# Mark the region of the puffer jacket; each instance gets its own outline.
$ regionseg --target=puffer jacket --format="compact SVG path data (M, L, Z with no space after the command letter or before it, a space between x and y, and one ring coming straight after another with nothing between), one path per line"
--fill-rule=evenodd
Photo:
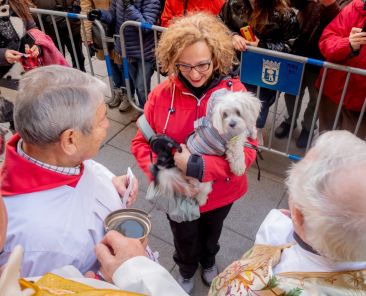
M291 46L293 41L299 34L299 25L294 11L290 8L289 8L282 14L275 10L273 12L269 17L268 22L260 32L253 29L253 33L257 36L260 41L257 47L283 52L290 53L292 50ZM253 12L253 10L250 4L249 0L228 0L224 5L219 15L223 21L233 33L241 35L240 32L240 28L247 26Z
M115 26L114 34L119 35L119 30L124 21L129 20L148 23L152 25L156 23L160 10L160 0L135 0L133 4L124 9L123 4L121 0L113 0L109 10L102 10L101 21L111 25L114 24ZM125 42L127 54L127 57L141 58L138 28L130 26L125 29ZM154 61L154 38L153 31L149 30L143 30L143 47L145 56L145 60ZM120 39L116 40L115 49L120 55L121 53Z
M163 12L161 16L161 26L166 27L168 26L173 17L181 16L185 14L185 5L186 7L186 13L190 12L194 12L201 11L212 13L213 15L217 15L220 11L225 1L226 0L166 0Z
M86 15L91 9L98 9L108 10L110 6L112 1L110 0L82 0L80 1L81 13ZM82 34L83 41L91 42L92 40L92 22L88 21L84 21L85 31L86 35L86 39Z
M171 77L157 86L151 93L145 106L144 113L149 123L154 131L159 134L163 134L163 130L167 120L170 107L174 96L173 107L176 111L170 115L167 127L165 134L180 143L185 143L186 138L194 131L194 121L199 118L206 115L206 110L207 104L212 93L217 90L222 88L231 89L234 91L245 91L243 84L237 79L227 78L223 79L215 86L210 89L200 98L196 98L182 83L177 77ZM207 203L200 208L200 212L206 212L229 204L240 198L247 190L247 178L245 174L242 176L236 176L230 170L229 165L224 156L203 155L204 169L202 182L214 182L212 191L209 195ZM149 169L152 164L150 158L150 147L139 129L131 145L131 150L137 160L138 164L151 181L152 179ZM256 151L248 148L244 148L246 167L250 167L254 161L256 156ZM250 143L257 145L256 140L249 139Z
M338 15L324 30L319 42L319 47L321 52L327 61L357 68L366 69L366 45L361 46L360 52L356 55L352 52L349 42L349 37L352 27L362 28L366 20L366 10L363 9L364 5L363 0L355 0L344 8ZM360 111L366 96L366 76L351 74L343 106L346 110ZM346 79L347 74L346 72L329 69L326 78L323 91L323 94L337 105L340 101ZM318 87L323 72L322 70L317 83Z

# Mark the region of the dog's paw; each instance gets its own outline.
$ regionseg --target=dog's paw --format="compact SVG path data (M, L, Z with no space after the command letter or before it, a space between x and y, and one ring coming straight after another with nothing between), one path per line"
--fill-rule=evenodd
M202 205L206 204L208 197L208 196L203 194L199 194L195 196L196 199L199 205L200 206L204 206Z
M206 204L208 198L208 194L212 191L212 183L210 182L205 182L203 183L199 183L199 192L195 197L199 205L201 206L205 204Z
M232 162L234 163L230 163L230 168L233 174L238 175L236 176L241 176L245 173L246 167L244 163L245 162Z
M254 126L252 129L251 127L248 137L250 137L252 139L257 139L257 130Z

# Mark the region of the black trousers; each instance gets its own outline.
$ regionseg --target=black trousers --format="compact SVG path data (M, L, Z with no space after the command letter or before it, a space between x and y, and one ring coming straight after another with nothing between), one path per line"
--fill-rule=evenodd
M60 41L63 53L65 52L65 47L66 47L71 56L73 68L77 68L76 58L81 71L85 72L85 68L84 64L85 58L82 49L82 41L80 29L80 21L70 21L70 25L75 47L76 57L75 56L72 46L72 44L66 22L62 17L56 22L60 39ZM58 48L58 44L56 34L53 25L49 19L45 19L43 24L45 29L46 34L50 36L57 48Z
M229 204L229 205L207 212L201 214L200 218L194 221L177 223L168 218L174 238L175 251L173 258L176 263L179 267L180 274L185 278L191 278L196 272L199 262L204 269L211 267L215 264L215 256L218 252L220 248L218 241L220 237L223 225L223 222L227 216L233 204Z

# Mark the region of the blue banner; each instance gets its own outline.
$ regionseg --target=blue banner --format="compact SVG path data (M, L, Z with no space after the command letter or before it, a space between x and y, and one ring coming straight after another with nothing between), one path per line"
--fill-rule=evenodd
M302 72L304 65L303 63L291 61L284 59L246 51L242 53L240 78L242 82L259 86L295 95L299 94L299 89L301 84Z

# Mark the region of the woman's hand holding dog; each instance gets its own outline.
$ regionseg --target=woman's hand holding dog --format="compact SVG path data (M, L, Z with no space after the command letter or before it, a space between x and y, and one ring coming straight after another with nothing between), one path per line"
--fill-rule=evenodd
M174 159L176 167L177 167L182 171L185 176L186 174L187 168L187 164L191 154L187 148L187 147L185 144L181 144L182 152L180 152L176 151L174 155Z

